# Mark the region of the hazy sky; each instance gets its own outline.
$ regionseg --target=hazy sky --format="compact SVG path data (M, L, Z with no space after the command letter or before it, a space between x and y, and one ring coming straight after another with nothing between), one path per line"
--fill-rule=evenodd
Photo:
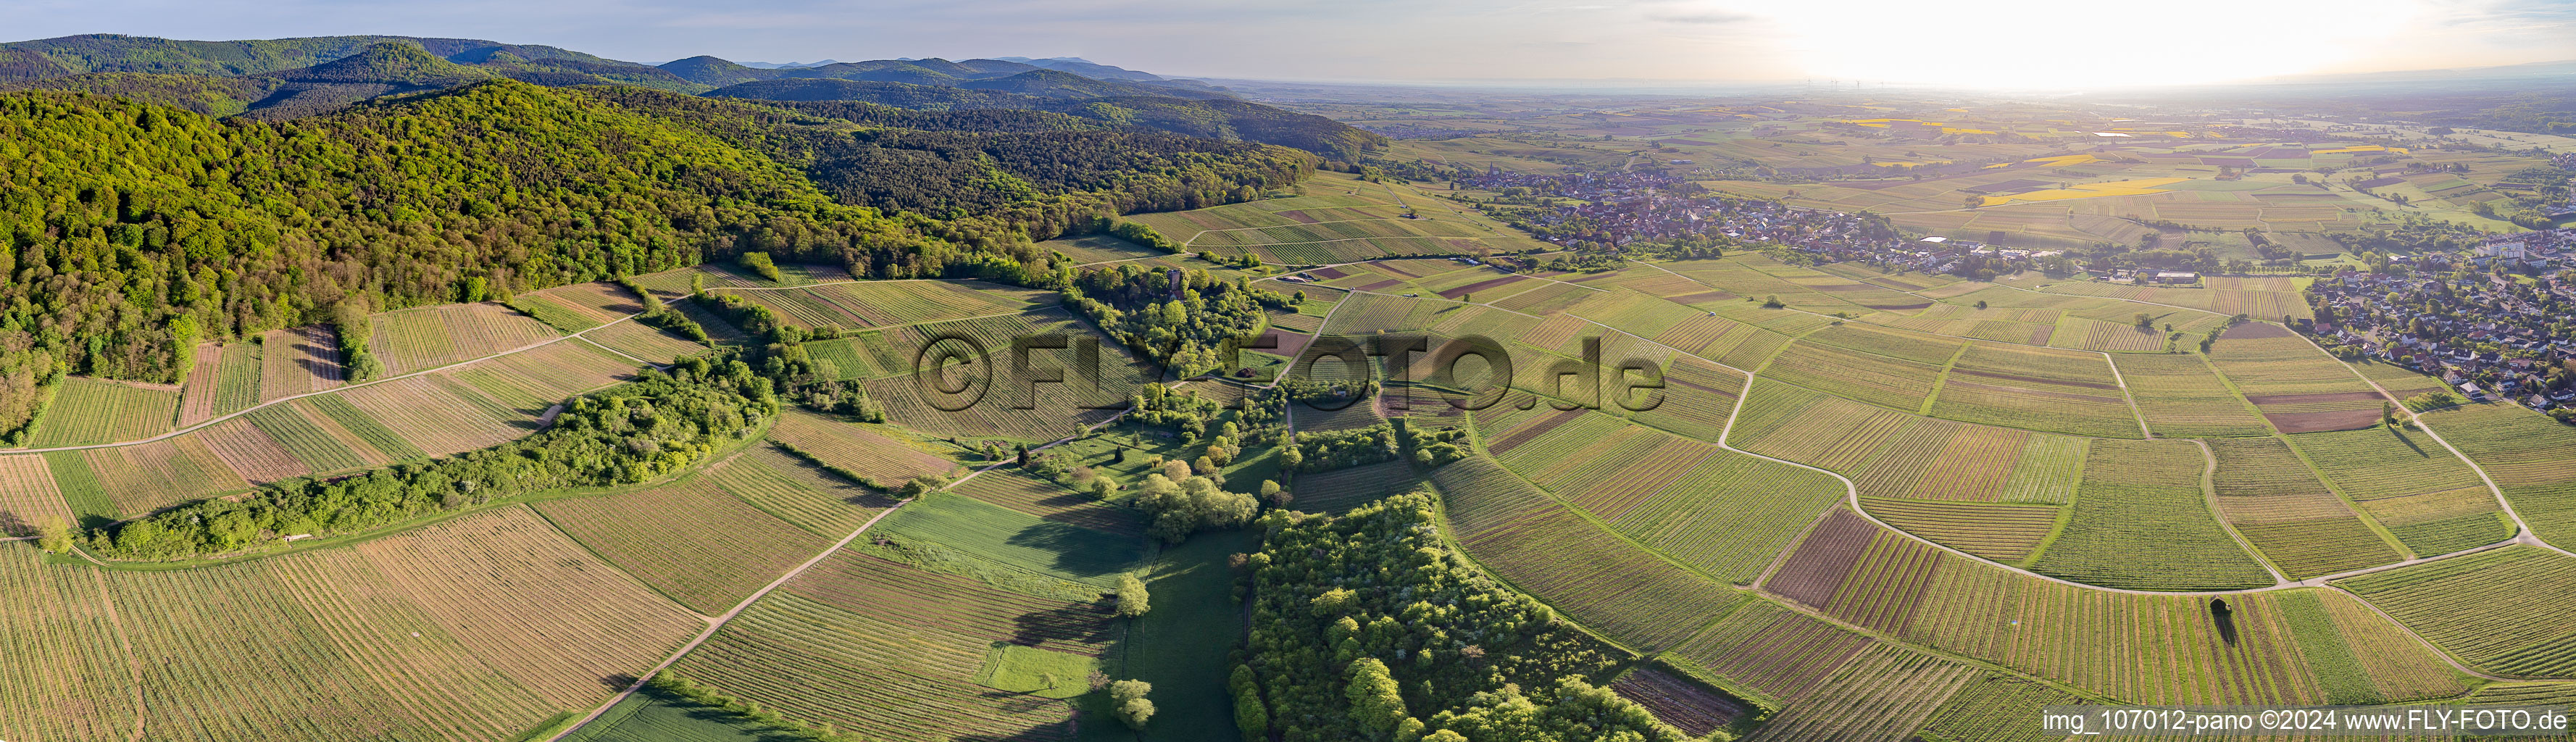
M1162 74L1294 80L1474 81L1511 80L1767 81L1814 79L2051 89L2213 82L2309 73L2476 66L2576 59L2576 0L1973 0L1648 0L1633 2L1602 0L1310 0L962 0L896 3L859 0L464 0L413 2L297 0L6 0L9 40L100 32L192 39L268 38L362 33L464 37L565 47L620 59L655 63L704 53L740 61L856 60L899 57L1073 56Z

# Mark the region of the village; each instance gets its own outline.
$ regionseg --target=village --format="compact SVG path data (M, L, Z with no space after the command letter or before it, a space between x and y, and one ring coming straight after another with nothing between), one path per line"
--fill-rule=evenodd
M1579 201L1546 208L1490 208L1497 216L1543 240L1568 247L1629 251L1646 245L1660 245L1688 253L1693 247L1716 247L1726 242L1775 244L1819 262L1861 261L1892 268L1948 273L1967 267L1987 278L2063 254L2059 251L2013 249L1942 237L1910 239L1874 215L1792 206L1769 200L1734 198L1698 193L1685 182L1659 172L1626 172L1544 175L1490 171L1465 185L1502 193L1507 201L1527 202L1532 195Z
M2569 236L2537 231L2514 242L2525 255L2510 257L2498 253L2456 261L2444 255L2393 256L2392 264L2413 266L2413 270L2380 272L2350 271L2319 279L2308 290L2317 312L2312 331L2319 342L2347 357L2365 356L2435 375L2473 400L2504 398L2552 413L2563 422L2576 414L2576 374L2567 369L2567 361L2576 360L2576 330L2567 320L2576 307L2576 272L2564 271L2528 279L2492 272L2455 271L2455 267L2493 267L2499 261L2564 260Z

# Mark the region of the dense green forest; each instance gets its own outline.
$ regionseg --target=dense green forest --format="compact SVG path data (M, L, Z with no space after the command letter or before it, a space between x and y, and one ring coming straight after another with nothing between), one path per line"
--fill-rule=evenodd
M881 60L762 70L703 55L654 66L611 60L559 48L465 39L363 36L208 42L111 35L87 35L0 44L0 88L81 91L162 103L217 117L243 115L280 120L328 113L359 101L505 77L546 86L626 85L683 93L784 102L850 101L926 110L1006 109L1062 113L1102 127L1153 130L1194 137L1267 143L1303 149L1339 161L1354 161L1387 145L1382 137L1325 118L1232 99L1221 87L1068 60Z
M253 74L308 67L355 55L370 47L391 42L413 46L442 58L506 53L520 59L635 66L557 47L507 44L473 39L363 35L227 41L191 41L109 34L89 34L0 44L0 54L37 58L60 74L107 72L184 74L224 76ZM4 79L35 79L30 75L0 77ZM23 62L34 67L38 61Z
M1338 517L1275 510L1261 517L1265 548L1250 558L1253 597L1249 648L1230 684L1244 738L1304 742L1326 740L1625 740L1665 742L1686 739L1642 708L1590 684L1632 657L1574 627L1538 601L1494 583L1440 540L1432 494L1416 492L1373 503Z
M668 269L756 250L790 261L843 262L880 277L962 274L1017 275L1018 262L1039 257L1028 242L1091 226L1107 213L1224 204L1294 180L1307 168L1305 155L1278 148L1117 131L917 132L628 87L564 89L496 79L290 121L217 120L170 107L60 92L0 93L0 219L12 249L1 252L0 352L43 351L68 372L158 382L177 381L185 343L174 331L210 340L321 320L343 302L378 310L456 301L469 277L483 279L494 294Z
M1048 97L999 91L888 82L829 79L793 78L741 83L707 92L708 96L788 102L789 107L829 115L840 105L856 102L923 110L1014 109L1058 113L1111 126L1147 128L1203 138L1238 139L1299 148L1337 160L1354 161L1389 144L1384 137L1323 117L1229 99L1187 99L1156 95L1118 95L1099 97Z

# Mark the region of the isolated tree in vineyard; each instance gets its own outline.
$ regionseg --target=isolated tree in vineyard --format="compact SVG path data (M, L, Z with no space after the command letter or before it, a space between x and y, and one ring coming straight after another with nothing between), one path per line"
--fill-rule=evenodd
M1114 710L1122 722L1132 729L1142 730L1155 712L1155 706L1146 696L1151 690L1151 685L1143 681L1131 680L1121 680L1110 684L1109 690Z
M1150 598L1145 584L1131 572L1120 576L1116 596L1116 611L1119 616L1131 618L1140 617L1148 612Z

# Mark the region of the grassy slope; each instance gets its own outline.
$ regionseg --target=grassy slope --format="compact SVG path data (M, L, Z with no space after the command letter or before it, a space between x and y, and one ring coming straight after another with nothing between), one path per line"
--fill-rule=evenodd
M1084 740L1225 740L1237 738L1226 681L1229 670L1227 651L1242 633L1240 607L1232 598L1233 579L1225 560L1232 554L1257 550L1259 542L1250 531L1204 532L1158 556L1148 583L1152 610L1130 624L1128 639L1102 663L1114 679L1140 679L1152 684L1157 714L1142 734L1133 735L1106 714L1106 703L1099 693L1085 698Z

